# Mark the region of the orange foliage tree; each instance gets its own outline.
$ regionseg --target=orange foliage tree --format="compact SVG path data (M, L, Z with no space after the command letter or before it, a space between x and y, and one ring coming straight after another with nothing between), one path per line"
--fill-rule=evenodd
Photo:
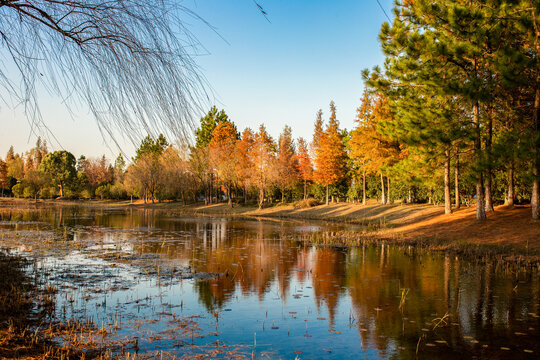
M297 154L298 162L300 177L303 182L304 194L304 199L308 198L307 197L307 188L308 182L313 181L313 167L312 163L311 158L308 151L308 146L306 142L303 138L298 138L298 147Z
M236 150L237 158L236 169L239 185L243 187L244 197L244 201L246 204L249 191L255 184L253 154L255 143L255 136L253 132L250 128L246 128L242 133L241 139L237 143Z
M285 201L285 193L294 189L299 180L299 167L295 149L292 137L292 129L286 125L278 141L278 149L275 164L275 182L281 191L282 197L282 202Z
M381 177L381 203L386 204L389 197L385 192L384 176L388 167L396 161L399 155L399 145L385 137L380 131L383 123L393 116L389 108L388 99L379 94L372 95L365 91L363 95L361 106L357 110L357 127L353 130L350 142L351 151L349 155L353 161L357 164L363 173L364 185L364 192L363 201L365 204L365 178L366 174L379 173Z
M228 204L232 207L232 201L231 190L233 185L237 179L236 165L238 161L236 149L238 138L237 132L233 124L227 120L219 123L213 131L211 140L209 144L209 152L210 164L217 174L218 178L222 181L226 189Z
M345 170L346 154L342 134L339 129L339 122L336 117L336 108L333 100L330 104L330 109L331 113L327 127L320 135L315 151L316 156L315 163L314 180L320 184L326 187L326 203L328 206L329 198L329 186L337 183L345 176Z
M253 151L253 157L254 173L253 171L256 186L257 186L259 194L258 198L259 208L262 208L264 201L266 191L271 185L272 166L275 159L275 145L273 140L266 130L265 125L261 125L258 132L255 135Z

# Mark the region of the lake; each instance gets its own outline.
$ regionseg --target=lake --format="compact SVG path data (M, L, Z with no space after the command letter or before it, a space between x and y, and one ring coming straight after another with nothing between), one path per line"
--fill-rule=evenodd
M55 304L49 315L52 322L76 321L94 326L96 332L80 336L80 341L113 353L168 358L192 358L208 356L218 358L298 359L479 358L538 358L540 353L540 285L538 269L499 261L467 259L408 247L373 245L346 247L313 246L307 241L315 234L355 229L350 225L295 221L181 216L159 211L134 209L128 210L76 207L39 207L35 209L4 209L0 214L1 247L33 259L44 281L55 288ZM69 338L59 336L58 341L69 342Z

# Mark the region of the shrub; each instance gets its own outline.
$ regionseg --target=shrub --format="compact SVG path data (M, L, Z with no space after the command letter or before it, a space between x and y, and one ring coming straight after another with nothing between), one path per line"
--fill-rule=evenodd
M23 184L19 183L18 183L12 187L11 191L13 192L14 196L19 198L23 196L24 191L24 187Z
M295 209L311 208L312 207L317 206L322 204L316 199L314 198L309 198L307 199L295 202L293 205Z

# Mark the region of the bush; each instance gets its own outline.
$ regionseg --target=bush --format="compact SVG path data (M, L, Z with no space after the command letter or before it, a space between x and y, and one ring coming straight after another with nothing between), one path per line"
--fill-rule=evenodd
M15 185L14 185L11 190L13 192L14 196L19 198L23 196L24 191L24 187L23 184L19 183Z
M309 208L320 205L322 204L316 199L314 198L309 198L307 199L295 202L293 205L295 209L300 209Z
M105 185L100 185L95 191L95 193L96 197L100 197L100 199L107 199L111 198L111 185L109 184L103 184Z
M55 187L47 187L41 190L41 198L51 198L56 195L57 191Z
M83 199L88 200L92 198L92 194L90 190L86 189L83 189L79 194L79 198Z
M34 189L30 186L26 186L25 188L24 186L23 197L28 198L34 198L35 194L35 193Z

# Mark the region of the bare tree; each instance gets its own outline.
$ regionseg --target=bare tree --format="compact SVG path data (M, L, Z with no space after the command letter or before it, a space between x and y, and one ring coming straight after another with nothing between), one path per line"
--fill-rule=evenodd
M187 19L202 20L178 1L170 0L74 0L0 0L0 89L0 100L9 105L14 102L22 104L34 131L46 125L41 117L38 98L41 86L58 96L69 106L86 104L97 121L102 133L112 135L117 131L137 142L143 135L163 132L183 136L191 123L192 115L201 108L207 96L205 79L200 75L193 58L200 46L185 26ZM12 65L18 70L18 74L13 72Z

